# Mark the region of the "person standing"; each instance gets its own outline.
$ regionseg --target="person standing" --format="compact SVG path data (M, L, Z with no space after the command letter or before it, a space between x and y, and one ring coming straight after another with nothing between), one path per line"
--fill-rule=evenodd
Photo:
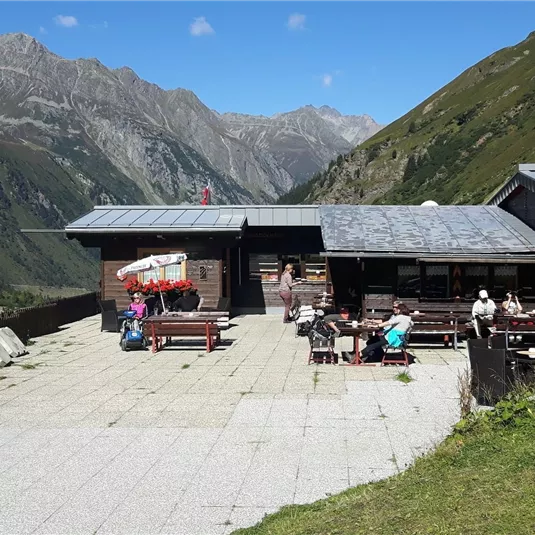
M294 267L293 264L287 264L284 271L281 276L279 290L279 294L284 303L285 307L283 321L283 323L292 323L289 319L289 313L292 303L292 290L294 286L300 284L300 282L293 281L292 275L294 271Z

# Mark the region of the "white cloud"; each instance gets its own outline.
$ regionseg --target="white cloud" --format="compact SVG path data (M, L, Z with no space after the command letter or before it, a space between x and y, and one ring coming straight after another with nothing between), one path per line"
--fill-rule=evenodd
M39 29L39 33L45 35L43 34L47 34L47 30L42 26L40 26Z
M78 25L78 20L73 16L57 15L59 16L54 17L54 21L57 25L69 28L74 27Z
M304 30L305 26L306 16L302 14L296 13L289 15L289 17L287 23L287 27L291 30Z
M107 21L103 21L102 23L94 24L90 24L89 27L93 29L107 29L108 27L109 26Z
M214 34L215 32L211 25L208 22L205 17L196 17L193 22L190 26L190 34L194 36L200 36L205 35Z
M325 87L329 87L332 85L333 77L331 74L325 74L321 76L322 81L322 85Z

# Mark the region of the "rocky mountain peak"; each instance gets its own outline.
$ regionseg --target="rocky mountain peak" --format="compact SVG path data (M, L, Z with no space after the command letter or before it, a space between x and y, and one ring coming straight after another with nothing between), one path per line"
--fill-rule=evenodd
M342 117L342 114L337 110L327 105L322 105L318 110L319 113L325 116L338 117Z
M24 33L10 33L6 34L0 34L0 48L10 52L29 55L34 55L40 53L47 53L51 54L49 50L32 36Z
M278 113L269 117L230 113L223 113L220 117L228 130L248 144L271 153L283 167L287 169L297 181L301 182L328 166L330 161L337 158L339 154L346 152L380 130L381 126L368 116L344 116L338 110L326 105L319 108L309 104L289 112Z

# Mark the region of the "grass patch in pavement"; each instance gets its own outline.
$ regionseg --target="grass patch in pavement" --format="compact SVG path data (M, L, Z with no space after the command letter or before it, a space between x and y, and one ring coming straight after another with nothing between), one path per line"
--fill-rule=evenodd
M509 395L492 410L472 413L458 423L454 431L434 452L417 460L413 466L404 472L383 481L357 486L342 493L309 505L289 506L266 518L256 526L235 531L234 535L454 535L535 534L535 398L532 391L525 390Z
M405 371L403 372L398 373L395 379L405 384L407 384L413 381L412 377L410 376L408 372Z

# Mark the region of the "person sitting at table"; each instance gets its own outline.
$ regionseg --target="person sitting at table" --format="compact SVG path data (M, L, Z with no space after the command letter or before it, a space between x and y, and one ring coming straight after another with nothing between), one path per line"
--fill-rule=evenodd
M506 298L502 303L502 311L508 314L515 315L522 312L523 308L519 302L516 292L511 291L507 293Z
M404 342L404 336L413 326L409 309L405 304L401 303L392 305L394 313L392 317L386 321L376 323L377 329L386 328L386 329L376 342L371 343L364 348L361 353L360 359L364 362L373 354L378 350L388 345L394 348L398 348L402 346Z
M347 321L351 320L349 310L346 308L341 308L339 313L335 314L329 314L324 317L324 322L330 329L334 331L334 337L340 336L340 331L335 322L343 321Z
M403 302L399 300L395 300L392 305L392 313L388 320L394 319L397 314L399 310L399 305L403 304ZM366 342L366 346L369 346L378 342L382 339L380 334L374 334L370 336ZM384 356L384 352L381 346L376 345L373 351L373 355L377 358L381 358ZM355 353L352 353L353 358ZM370 354L368 358L372 355Z
M148 310L147 306L143 301L143 294L137 291L133 296L133 302L129 304L128 310L136 312L134 319L134 330L140 330L140 321L144 319L148 316Z
M472 310L472 316L474 328L478 339L482 338L481 331L482 333L482 327L487 327L491 330L493 330L493 324L494 314L496 310L496 304L489 298L486 290L481 290L479 293L479 299L474 304Z
M174 311L181 312L192 312L198 310L202 302L200 297L195 290L185 290L182 296L175 301L173 308Z

